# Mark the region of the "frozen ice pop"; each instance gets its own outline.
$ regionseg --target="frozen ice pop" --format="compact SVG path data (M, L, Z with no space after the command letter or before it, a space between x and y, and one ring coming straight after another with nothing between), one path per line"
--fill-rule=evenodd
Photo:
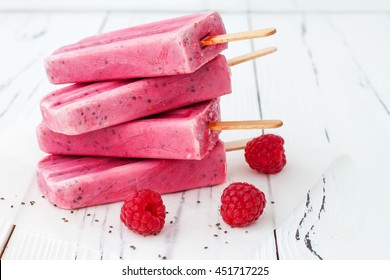
M226 159L224 147L221 142L217 142L215 148L201 160L159 160L155 159L145 160L123 159L119 158L79 157L52 155L46 157L39 162L37 176L38 185L45 197L54 204L59 207L67 209L74 209L120 201L124 200L134 190L148 188L163 194L224 183L226 179Z
M40 104L43 121L50 130L67 135L76 135L92 131L174 109L195 103L219 97L232 91L229 67L224 55L219 55L193 73L173 76L149 78L136 80L126 80L95 83L87 85L76 84L55 91L47 95L42 99Z
M47 75L50 81L55 84L125 79L142 77L163 76L191 73L215 57L223 50L227 48L227 43L222 43L203 47L200 42L205 38L214 35L225 34L225 29L220 15L216 12L199 13L170 19L88 37L74 44L62 47L57 50L45 60L45 64Z
M208 124L220 121L220 115L219 98L210 101L206 101L181 108L143 119L136 120L78 135L67 135L54 132L49 129L42 122L37 129L37 136L39 145L42 151L53 154L72 155L99 156L124 157L129 158L154 158L177 159L202 159L216 144L220 130L209 130Z

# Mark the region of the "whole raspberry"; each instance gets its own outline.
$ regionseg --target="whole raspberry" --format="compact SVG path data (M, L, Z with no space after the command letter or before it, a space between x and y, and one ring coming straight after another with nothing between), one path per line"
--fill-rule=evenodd
M228 224L234 227L242 227L250 224L258 219L261 215L266 204L266 199L264 193L252 185L244 182L237 182L229 185L223 192L221 199L222 204L220 209L220 213L224 221Z
M245 151L245 158L250 167L262 173L271 174L277 173L281 171L286 164L286 160L285 151L283 146L284 142L283 138L277 135L271 134L266 134L259 137L253 139L246 144Z
M144 236L159 233L164 226L166 214L164 205L160 194L148 189L142 189L131 194L125 201L121 209L120 219L129 229Z

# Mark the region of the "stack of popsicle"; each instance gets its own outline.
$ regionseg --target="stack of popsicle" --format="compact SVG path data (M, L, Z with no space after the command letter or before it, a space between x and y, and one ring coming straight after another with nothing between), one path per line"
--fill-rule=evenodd
M225 29L221 18L217 12L207 12L148 24L98 35L84 39L75 44L60 48L46 59L46 70L50 81L55 84L70 83L74 84L55 91L44 97L41 102L42 122L36 130L40 149L51 154L38 163L38 185L48 199L61 208L72 209L124 200L132 190L146 187L162 193L166 193L219 184L226 180L226 162L224 146L218 139L221 127L219 97L231 92L230 64L220 52L227 48L226 38L218 40L216 35L225 34ZM260 123L263 128L281 126L281 121ZM257 57L273 52L273 47L251 56ZM261 30L262 36L273 34L274 30Z

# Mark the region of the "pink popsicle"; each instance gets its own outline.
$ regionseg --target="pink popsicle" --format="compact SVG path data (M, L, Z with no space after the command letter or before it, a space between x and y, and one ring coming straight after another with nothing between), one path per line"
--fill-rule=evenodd
M71 136L53 132L42 123L37 127L37 136L39 145L42 151L53 154L72 155L123 157L130 158L153 158L176 159L201 159L214 147L219 135L220 131L216 130L211 131L208 127L209 122L216 122L220 121L220 114L219 99L213 99L182 108L177 109L147 118L124 123L111 127L105 128L87 133Z
M51 130L60 133L70 135L76 135L92 131L174 109L202 101L209 100L231 92L231 83L229 66L224 56L220 55L193 73L173 76L149 78L137 80L129 80L95 83L87 85L76 84L54 91L43 98L40 105L44 124Z
M45 60L45 64L47 75L50 81L55 84L124 79L143 77L162 76L192 73L204 64L212 59L227 47L227 43L202 47L200 41L206 37L226 33L220 14L214 12L199 13L138 26L88 37L76 43L60 48Z
M225 182L226 178L226 162L225 151L222 143L218 142L214 149L203 160L142 160L111 158L62 156L54 155L49 156L40 161L38 165L37 178L39 188L48 200L59 207L67 209L75 209L90 206L122 201L134 190L145 188L149 188L162 194L215 185Z

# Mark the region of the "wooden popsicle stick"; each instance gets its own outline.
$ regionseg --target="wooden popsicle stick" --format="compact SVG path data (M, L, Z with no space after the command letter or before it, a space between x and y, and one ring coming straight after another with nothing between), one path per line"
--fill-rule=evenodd
M247 143L253 139L251 138L249 139L244 139L235 141L225 142L224 143L224 147L226 152L234 151L239 150L245 149Z
M217 44L241 40L264 37L270 36L276 33L276 28L267 28L265 29L251 30L243 32L234 33L228 34L224 34L212 36L210 36L206 38L201 41L201 47Z
M280 120L247 120L243 121L229 121L213 122L208 124L209 129L214 130L233 130L254 129L266 129L275 128L279 127L283 125L283 122Z
M230 59L227 61L229 66L230 67L244 62L258 58L272 53L278 50L277 49L276 47L268 47L260 50L259 50L240 56Z

